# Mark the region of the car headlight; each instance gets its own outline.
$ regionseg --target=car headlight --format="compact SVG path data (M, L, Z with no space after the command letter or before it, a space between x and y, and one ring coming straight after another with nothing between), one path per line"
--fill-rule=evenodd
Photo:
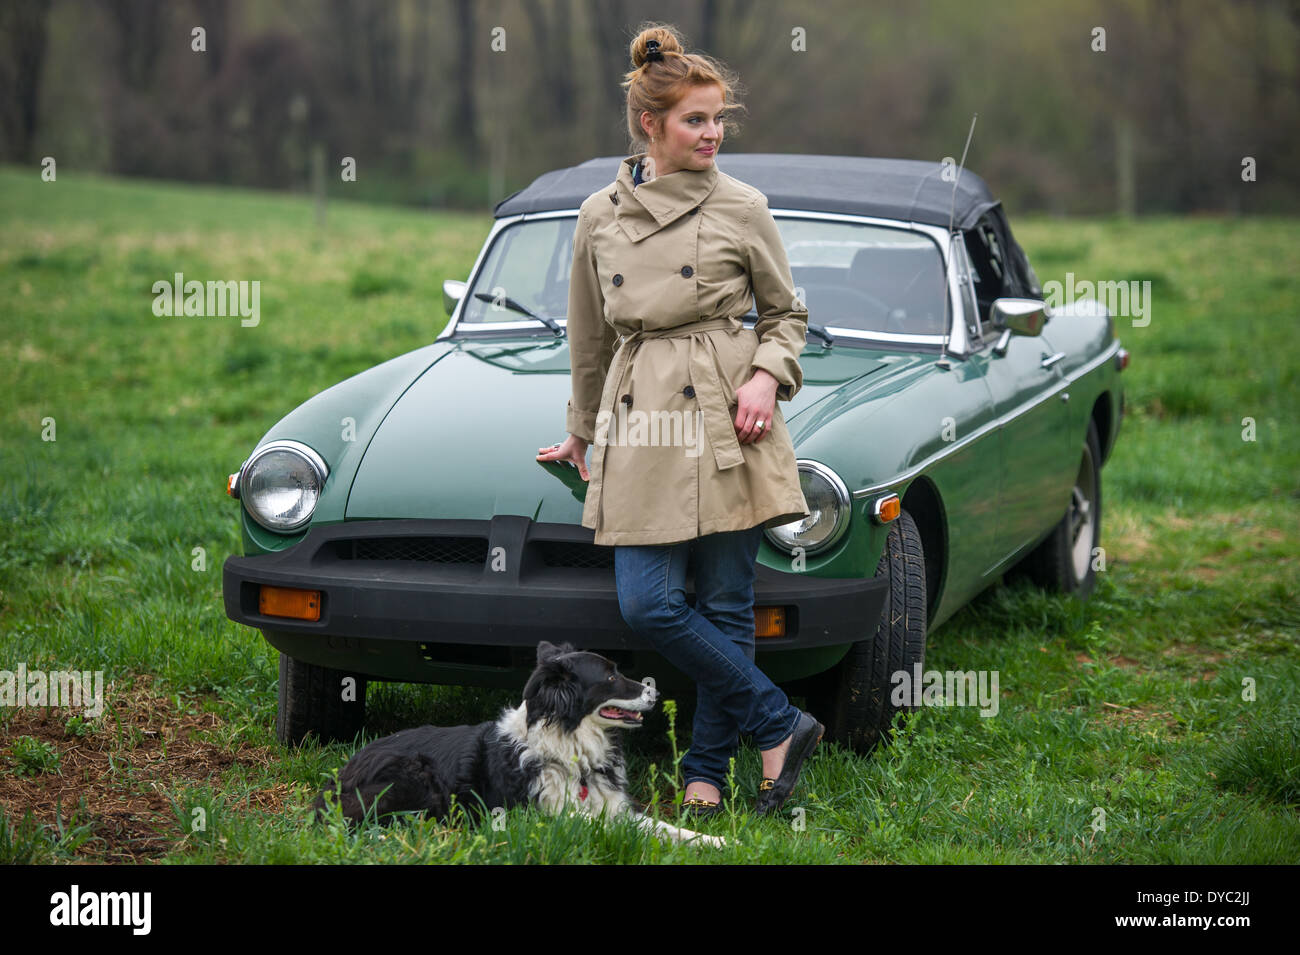
M851 497L843 480L827 466L813 460L799 460L797 464L800 476L801 486L810 514L808 518L764 530L765 535L774 546L791 553L800 547L807 556L826 550L838 541L847 529L851 512Z
M312 517L328 474L328 469L319 455L306 445L293 441L282 440L271 442L256 450L240 472L238 481L240 497L249 515L262 527L278 533L289 533L306 525Z

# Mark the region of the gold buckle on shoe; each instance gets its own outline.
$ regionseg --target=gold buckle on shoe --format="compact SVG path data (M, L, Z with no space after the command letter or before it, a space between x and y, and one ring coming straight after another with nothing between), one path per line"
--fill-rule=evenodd
M764 792L772 790L777 780L764 777L758 787L758 792Z
M704 799L698 796L693 796L683 802L683 807L706 807L710 808L715 807L719 804Z

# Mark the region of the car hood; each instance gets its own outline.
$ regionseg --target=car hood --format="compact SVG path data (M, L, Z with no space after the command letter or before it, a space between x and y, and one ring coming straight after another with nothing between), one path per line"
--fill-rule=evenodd
M562 340L537 342L457 342L442 359L425 370L389 411L368 445L349 494L345 512L348 520L399 518L489 519L496 514L518 514L540 521L580 523L586 484L571 466L536 462L537 448L564 440L565 408L571 392L568 344ZM800 358L805 383L793 400L781 405L787 421L818 404L849 383L887 366L880 353L845 347L827 351L811 343Z

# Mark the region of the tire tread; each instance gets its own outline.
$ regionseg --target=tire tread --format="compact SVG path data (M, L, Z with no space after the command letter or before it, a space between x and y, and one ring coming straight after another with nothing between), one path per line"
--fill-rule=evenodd
M363 727L367 678L361 675L307 663L280 653L278 703L275 731L277 739L285 745L298 745L310 734L315 734L321 742L351 741ZM350 676L356 679L357 697L354 702L343 701L340 689L343 679Z
M838 676L829 698L822 698L829 715L828 732L833 739L861 752L868 752L883 738L897 710L911 707L895 707L890 703L891 673L907 669L914 663L923 663L927 623L924 555L919 532L911 516L904 510L891 529L876 574L889 577L888 596L874 635L853 645L835 672Z

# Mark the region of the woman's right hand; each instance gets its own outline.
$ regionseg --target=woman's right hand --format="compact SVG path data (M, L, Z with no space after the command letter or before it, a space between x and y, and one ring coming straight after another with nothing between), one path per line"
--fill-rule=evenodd
M576 466L583 480L588 482L589 476L588 469L586 465L586 456L588 445L586 441L570 434L562 445L540 448L536 460L543 462L564 461Z

